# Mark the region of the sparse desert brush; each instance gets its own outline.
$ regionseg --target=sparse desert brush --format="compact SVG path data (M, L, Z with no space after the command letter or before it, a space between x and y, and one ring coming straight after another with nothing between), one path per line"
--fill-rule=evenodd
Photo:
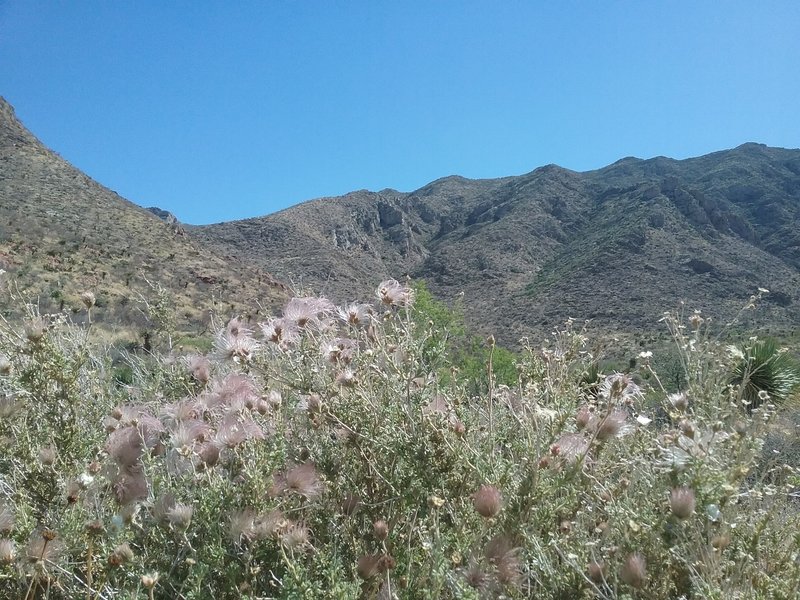
M731 380L739 359L713 333L709 321L673 314L666 317L686 377L679 393L664 389L646 351L635 373L598 373L587 333L568 324L541 347L528 346L515 365L517 380L498 385L494 372L494 343L487 343L481 386L444 360L446 336L435 319L415 311L413 289L393 280L379 285L374 303L338 307L324 298L297 297L279 314L253 324L236 318L220 327L210 354L129 355L129 382L115 377L108 350L92 343L90 326L75 326L60 316L31 314L25 322L2 322L0 335L0 596L11 598L532 598L792 598L800 594L798 469L775 454L764 463L764 442L790 420L766 399L757 406L743 404L745 383Z

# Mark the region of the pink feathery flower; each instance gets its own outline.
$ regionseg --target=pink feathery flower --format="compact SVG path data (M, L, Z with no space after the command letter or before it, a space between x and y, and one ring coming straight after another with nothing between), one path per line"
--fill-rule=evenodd
M620 437L632 430L627 422L628 414L624 409L615 408L608 414L604 416L595 416L591 424L592 428L596 433L597 440L605 441L613 437Z
M583 435L576 433L568 433L563 435L555 442L551 448L551 452L565 462L569 464L573 463L586 455L589 448L589 442Z
M295 322L280 318L272 318L267 322L260 325L264 339L277 345L282 348L291 347L299 341L300 337L300 331Z
M630 375L623 373L613 373L605 378L600 387L600 395L607 400L613 401L617 403L630 403L634 400L642 398L642 393L640 387L635 383Z
M120 505L127 505L137 501L146 499L148 496L149 488L147 480L140 468L135 470L127 470L120 473L114 482L112 487L115 497Z
M298 329L322 329L326 328L326 322L335 309L334 304L325 298L309 297L297 297L289 300L283 311L283 315L284 321L292 322Z
M338 308L337 311L338 317L344 322L354 327L366 325L370 316L372 312L371 306L364 304L353 303L345 307Z
M295 493L309 500L317 499L323 493L324 487L313 463L307 462L302 464L293 466L287 469L284 473L280 473L273 476L273 483L270 491L270 495L277 496L287 493Z
M404 307L409 306L413 303L414 295L413 291L410 287L402 285L396 279L389 279L381 283L376 290L376 294L381 303L388 306Z
M515 546L509 538L503 535L497 535L490 540L485 549L484 554L489 564L493 565L497 580L506 585L513 585L519 582L521 574L521 562L519 556L519 548Z
M210 410L220 408L224 410L239 411L246 409L251 409L255 407L260 396L253 378L246 375L230 374L221 382L216 383L207 393L201 396L202 403Z
M233 360L235 362L249 362L258 348L258 344L255 339L250 336L248 329L246 333L233 334L230 330L226 328L218 332L215 338L214 345L217 354L220 358Z
M207 383L210 378L211 363L207 357L199 355L193 355L185 358L186 365L189 372L195 380L203 384Z
M125 468L138 464L140 459L144 452L144 442L137 428L132 426L126 426L114 431L107 440L105 448L111 458L121 467Z

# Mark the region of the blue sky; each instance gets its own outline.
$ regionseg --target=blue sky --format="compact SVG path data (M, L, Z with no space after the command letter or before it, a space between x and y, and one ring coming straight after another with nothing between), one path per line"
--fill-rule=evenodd
M410 191L450 173L479 178L520 174L552 162L578 171L598 168L625 156L686 158L752 141L796 149L800 144L800 2L656 1L618 2L422 1L124 2L37 2L30 0L0 0L0 93L15 106L18 116L40 139L86 173L132 201L172 210L182 221L199 224L262 215L316 197L337 195L358 189Z

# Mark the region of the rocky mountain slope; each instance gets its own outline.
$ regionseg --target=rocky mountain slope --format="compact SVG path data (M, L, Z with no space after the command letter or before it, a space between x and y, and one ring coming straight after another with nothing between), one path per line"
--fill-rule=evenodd
M19 122L10 104L0 97L0 266L12 288L29 300L38 303L42 312L81 307L79 296L82 291L92 291L98 299L93 315L96 321L140 328L150 326L142 312L141 296L156 300L152 287L162 286L174 309L174 317L179 327L207 323L212 310L222 319L255 310L258 302L268 307L286 297L286 289L261 268L253 263L245 264L209 251L204 244L186 234L176 221L166 220L126 200L94 181L44 146Z
M265 217L198 227L182 225L167 211L137 207L89 178L39 143L15 117L12 107L0 99L0 266L18 289L40 303L44 309L80 306L78 295L88 288L98 296L97 318L145 327L137 298L153 294L147 281L164 286L174 300L180 324L207 322L212 309L223 318L235 313L256 317L260 307L272 308L292 289L324 294L339 302L370 296L378 282L387 277L424 279L437 297L462 304L470 323L512 345L524 336L540 337L568 318L592 320L596 329L616 331L654 330L663 311L682 306L722 320L733 318L759 286L770 290L764 307L746 316L777 331L788 332L800 324L800 151L752 144L688 160L626 158L600 170L580 173L549 165L520 176L481 181L447 176L411 193L358 191L341 197L316 199Z
M549 165L522 176L482 181L447 176L411 193L358 191L341 197L314 200L265 217L192 228L188 231L222 253L260 264L284 280L338 299L357 298L370 291L378 280L386 276L424 278L439 297L452 301L462 297L468 319L483 331L493 331L509 344L528 334L537 336L569 318L593 320L595 327L614 330L654 329L662 312L684 306L721 320L732 318L760 286L771 291L757 321L784 332L800 323L800 151L746 144L734 149L687 160L626 158L600 170L580 173Z

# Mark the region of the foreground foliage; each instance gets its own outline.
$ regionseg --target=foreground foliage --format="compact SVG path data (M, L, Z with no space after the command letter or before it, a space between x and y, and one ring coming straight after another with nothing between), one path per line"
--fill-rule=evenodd
M92 344L90 328L73 326L61 316L31 314L25 323L5 323L0 333L0 596L11 598L677 598L795 598L800 592L800 529L797 462L784 453L764 452L765 441L788 422L764 387L753 393L754 376L736 377L744 356L709 335L708 323L667 314L684 373L684 390L666 393L646 351L638 359L638 372L599 374L585 334L568 324L543 347L528 347L516 365L516 384L500 386L494 373L494 340L487 340L480 386L471 365L466 378L442 358L449 352L441 318L422 318L413 306L413 290L391 280L380 285L375 303L337 307L320 298L294 298L278 316L256 326L234 319L219 330L211 355L129 355L123 380L107 351Z

